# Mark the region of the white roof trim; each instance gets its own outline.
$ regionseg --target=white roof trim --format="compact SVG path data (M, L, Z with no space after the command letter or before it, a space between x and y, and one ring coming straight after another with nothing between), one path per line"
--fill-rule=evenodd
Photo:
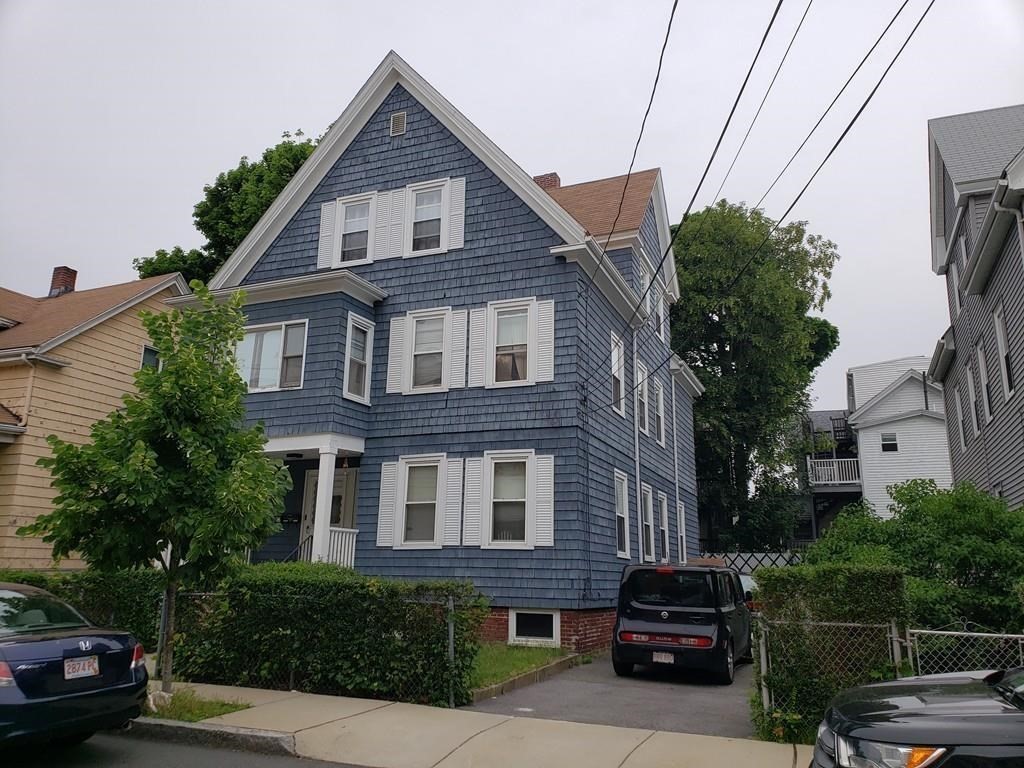
M936 344L927 372L930 379L937 382L942 383L945 378L954 357L956 348L953 328L951 325Z
M189 290L180 273L175 272L169 275L146 290L114 306L100 314L82 323L66 332L39 345L35 348L35 352L41 355L80 334L100 324L133 306L151 297L164 290L169 289L177 295L187 294Z
M670 370L673 377L691 396L695 398L700 396L705 392L705 388L699 380L694 371L677 355L673 355L670 364Z
M888 417L884 417L861 423L856 426L858 430L864 429L922 416L935 419L944 422L946 416L941 412L931 410L917 409L917 410L902 412Z
M631 327L638 328L646 321L648 315L645 307L641 305L640 298L610 259L602 258L600 246L588 235L586 242L552 247L551 254L564 256L567 261L580 263L587 276L593 275L593 281L623 318L630 320Z
M985 290L992 272L1002 252L1006 234L1014 222L1014 217L1006 208L1019 208L1024 197L1024 189L1013 188L1006 179L1001 179L996 186L989 204L978 235L975 239L967 264L961 279L961 284L968 294L979 295Z
M29 347L23 347L4 350L0 353L0 365L25 363L26 359L36 362L40 362L58 368L67 366L71 364L69 361L49 355L39 354L37 348Z
M311 154L246 237L209 283L211 290L237 286L244 278L307 199L394 87L400 84L526 203L567 243L583 242L585 230L515 163L398 55L390 51Z
M219 289L211 292L214 299L219 303L225 302L239 290L245 292L245 306L302 297L336 293L343 293L371 307L375 302L383 300L389 295L377 286L346 270L331 270L236 287ZM192 294L167 300L169 305L176 306L199 306L200 301Z
M659 240L659 253L656 260L660 262L662 256L669 247L671 237L666 200L662 175L659 168L652 193L652 197ZM680 291L676 268L674 252L671 252L665 262L663 269L663 278L667 283L668 292L674 302L680 298Z
M267 439L263 449L265 454L272 454L316 450L322 452L339 453L337 452L362 454L365 450L365 440L360 437L336 433L317 433L315 434L271 438Z
M903 374L848 417L848 421L851 425L864 426L858 423L869 411L876 407L904 384L912 379L924 382L926 376L920 371L912 369ZM930 380L927 385L940 393L943 387L936 382Z

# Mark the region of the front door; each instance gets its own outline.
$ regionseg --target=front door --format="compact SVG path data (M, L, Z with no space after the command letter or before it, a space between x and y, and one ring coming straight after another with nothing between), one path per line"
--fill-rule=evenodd
M355 520L356 495L358 483L358 469L346 468L335 469L335 475L331 507L330 525L333 527L355 529ZM302 509L300 542L312 537L315 514L316 498L318 482L318 470L313 469L306 472Z

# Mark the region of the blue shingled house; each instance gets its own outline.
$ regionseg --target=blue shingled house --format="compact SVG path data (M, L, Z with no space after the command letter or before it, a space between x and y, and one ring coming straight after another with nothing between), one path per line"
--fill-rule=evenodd
M660 170L632 174L623 199L624 177L561 187L557 174L531 178L396 54L387 56L281 194L210 283L217 297L245 288L248 331L237 352L241 376L248 381L247 418L265 423L268 453L283 459L295 482L282 511L282 530L252 555L255 561L303 558L328 561L366 573L403 578L469 578L494 606L485 634L514 642L559 644L581 650L607 644L620 571L627 562L683 562L697 551L697 522L692 403L702 390L691 369L670 354L666 311L679 296L673 261L656 270L670 234Z

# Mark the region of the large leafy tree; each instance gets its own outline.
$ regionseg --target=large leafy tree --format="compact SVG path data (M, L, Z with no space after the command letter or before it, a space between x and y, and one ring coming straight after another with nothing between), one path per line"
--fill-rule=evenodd
M92 426L90 442L80 446L49 436L52 455L38 461L51 472L58 493L52 510L18 532L23 535L38 535L52 545L55 560L77 553L91 566L101 571L159 566L164 578L167 616L162 671L164 691L170 691L176 597L179 587L206 583L222 575L248 548L256 548L278 527L279 511L290 482L286 469L263 454L265 440L261 426L243 426L245 385L235 368L234 347L243 335L242 294L236 294L228 303L216 304L202 283L191 284L203 306L156 314L143 312L143 322L159 355L160 368L145 367L136 374L137 393L124 396L124 406Z
M198 279L207 282L236 248L316 147L316 140L302 138L302 131L293 134L285 133L281 142L265 150L259 160L251 161L243 155L237 167L219 174L214 182L205 186L203 199L194 206L193 215L195 226L208 240L201 249L184 250L179 245L170 250L157 250L154 256L134 259L133 264L142 278L178 271L182 273L186 280Z
M779 226L761 211L722 201L688 218L674 248L682 299L672 307L672 344L695 371L707 391L695 403L695 442L702 529L705 535L721 533L750 512L760 517L753 529L763 529L770 540L786 538L778 527L793 519L792 442L793 426L809 405L808 389L816 370L838 345L838 330L818 315L830 296L828 281L838 257L835 244L819 235L808 234L806 221ZM746 539L745 546L757 546L756 534Z

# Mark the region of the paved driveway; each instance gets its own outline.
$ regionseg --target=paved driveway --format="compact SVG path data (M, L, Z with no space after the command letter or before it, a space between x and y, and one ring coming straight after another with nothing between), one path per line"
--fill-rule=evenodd
M541 682L466 708L490 713L730 737L748 738L752 736L749 699L753 677L751 664L739 665L734 683L730 686L716 685L705 674L639 668L634 678L620 678L615 675L608 655L596 657L591 664L579 666Z

